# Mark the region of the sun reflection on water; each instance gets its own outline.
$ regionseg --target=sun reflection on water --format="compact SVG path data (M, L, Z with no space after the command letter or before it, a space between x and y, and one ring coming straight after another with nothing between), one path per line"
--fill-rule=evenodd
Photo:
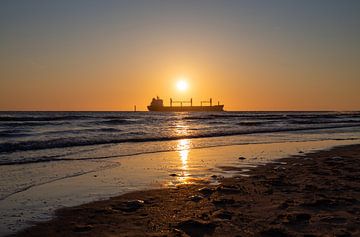
M189 135L189 127L187 123L186 125L186 122L182 120L177 120L174 125L174 131L175 135L180 136L185 136Z

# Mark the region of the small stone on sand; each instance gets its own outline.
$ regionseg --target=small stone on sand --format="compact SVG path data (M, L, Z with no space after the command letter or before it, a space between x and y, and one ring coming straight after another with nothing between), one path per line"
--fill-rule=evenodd
M91 225L76 225L73 229L74 232L85 232L89 231L94 227Z
M187 234L191 236L200 236L211 235L214 231L216 227L216 225L215 224L210 222L205 222L191 219L189 220L183 221L178 224L178 228L183 231Z
M214 191L214 190L210 188L204 187L205 188L201 188L197 190L204 195L211 195Z
M142 200L133 200L125 202L124 202L119 205L120 206L113 207L114 210L118 209L122 211L128 212L132 212L137 210L142 207L143 207L144 203L144 201Z
M189 197L189 200L196 202L198 202L204 198L203 196L199 195L193 195Z

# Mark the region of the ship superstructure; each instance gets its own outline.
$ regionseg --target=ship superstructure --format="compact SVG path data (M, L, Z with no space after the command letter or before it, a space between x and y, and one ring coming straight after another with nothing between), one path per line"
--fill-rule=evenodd
M171 112L195 111L223 111L223 109L224 105L220 105L220 102L217 103L217 105L213 105L212 101L212 97L207 101L200 101L200 105L199 106L195 106L194 107L192 97L190 100L186 101L177 101L170 98L170 106L164 106L163 100L158 97L152 99L151 104L147 107L149 111Z

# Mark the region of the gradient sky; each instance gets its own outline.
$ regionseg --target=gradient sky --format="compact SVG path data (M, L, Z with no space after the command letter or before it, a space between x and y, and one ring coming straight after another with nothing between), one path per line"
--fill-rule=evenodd
M267 0L199 1L193 0L169 1L135 0L123 1L63 0L59 1L3 0L0 4L0 110L132 110L135 103L140 110L145 110L152 97L159 95L168 103L168 98L185 99L192 97L195 103L211 97L224 103L227 110L360 110L360 0L338 0L291 0L275 1ZM176 77L182 75L189 77L190 89L185 92L178 92L175 87Z

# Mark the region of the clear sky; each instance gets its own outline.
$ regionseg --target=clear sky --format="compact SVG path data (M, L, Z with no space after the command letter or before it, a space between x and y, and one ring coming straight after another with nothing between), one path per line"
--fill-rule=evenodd
M360 110L360 0L338 0L277 0L250 1L232 0L211 1L191 0L142 1L70 0L53 1L41 0L2 0L0 4L0 110L132 110L134 105L143 110L154 96L159 95L168 103L168 98L181 99L193 98L194 103L211 97L224 103L227 110ZM175 84L178 76L185 76L189 85L188 91L177 91Z

